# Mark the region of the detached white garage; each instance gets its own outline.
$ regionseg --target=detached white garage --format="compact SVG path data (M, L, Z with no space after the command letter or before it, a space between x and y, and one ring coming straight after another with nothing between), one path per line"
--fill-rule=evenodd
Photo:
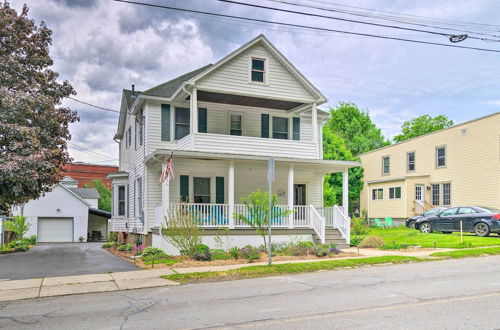
M73 242L74 238L74 232L73 218L65 218L61 217L55 218L47 218L39 217L37 225L38 225L38 229L37 238L38 242Z

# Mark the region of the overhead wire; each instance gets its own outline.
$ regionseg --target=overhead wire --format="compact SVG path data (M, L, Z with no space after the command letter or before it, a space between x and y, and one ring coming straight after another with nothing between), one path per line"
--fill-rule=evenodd
M382 39L400 41L446 47L457 48L489 52L500 53L500 50L468 46L463 46L451 44L446 44L435 42L410 39L400 38L368 33L355 32L342 30L332 29L306 25L289 23L253 18L233 15L208 12L198 10L174 7L128 0L110 0L112 1L130 4L177 11L194 13L219 17L224 17L235 18L248 21L254 21L269 24L273 24L314 30L321 31L335 32L344 34L364 36Z

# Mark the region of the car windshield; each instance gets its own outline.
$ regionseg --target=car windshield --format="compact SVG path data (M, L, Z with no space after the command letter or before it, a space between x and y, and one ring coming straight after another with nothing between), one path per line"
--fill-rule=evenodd
M436 214L440 211L442 210L438 208L434 208L436 209L432 209L428 211L423 214L424 216L428 216Z
M492 213L500 213L500 210L495 208L489 207L479 207L482 209Z

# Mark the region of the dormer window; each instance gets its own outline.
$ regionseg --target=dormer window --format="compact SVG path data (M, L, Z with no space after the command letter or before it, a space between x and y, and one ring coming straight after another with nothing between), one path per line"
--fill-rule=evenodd
M265 59L253 58L251 60L251 81L254 82L259 82L264 83L265 81Z

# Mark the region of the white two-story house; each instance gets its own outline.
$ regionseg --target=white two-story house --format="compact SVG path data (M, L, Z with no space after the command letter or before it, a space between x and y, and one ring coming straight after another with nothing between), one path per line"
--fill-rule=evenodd
M327 100L264 36L260 35L214 64L205 66L145 91L124 90L118 127L115 139L120 144L119 171L108 176L113 180L113 204L112 231L144 235L150 244L172 251L160 234L159 229L166 216L180 210L189 210L197 214L199 224L204 227L204 243L213 246L212 239L223 227L228 246L261 245L261 238L244 223L235 220L234 214L246 212L240 200L257 189L267 191L267 166L269 157L274 157L276 168L272 191L279 199L280 208L294 210L290 216L272 220L274 242L294 239L333 242L343 246L349 242L349 219L346 213L348 190L348 168L359 166L358 162L322 160L322 126L329 114L316 108ZM323 180L325 173L344 172L344 206L323 208ZM172 156L174 177L168 182L160 183L160 175Z

